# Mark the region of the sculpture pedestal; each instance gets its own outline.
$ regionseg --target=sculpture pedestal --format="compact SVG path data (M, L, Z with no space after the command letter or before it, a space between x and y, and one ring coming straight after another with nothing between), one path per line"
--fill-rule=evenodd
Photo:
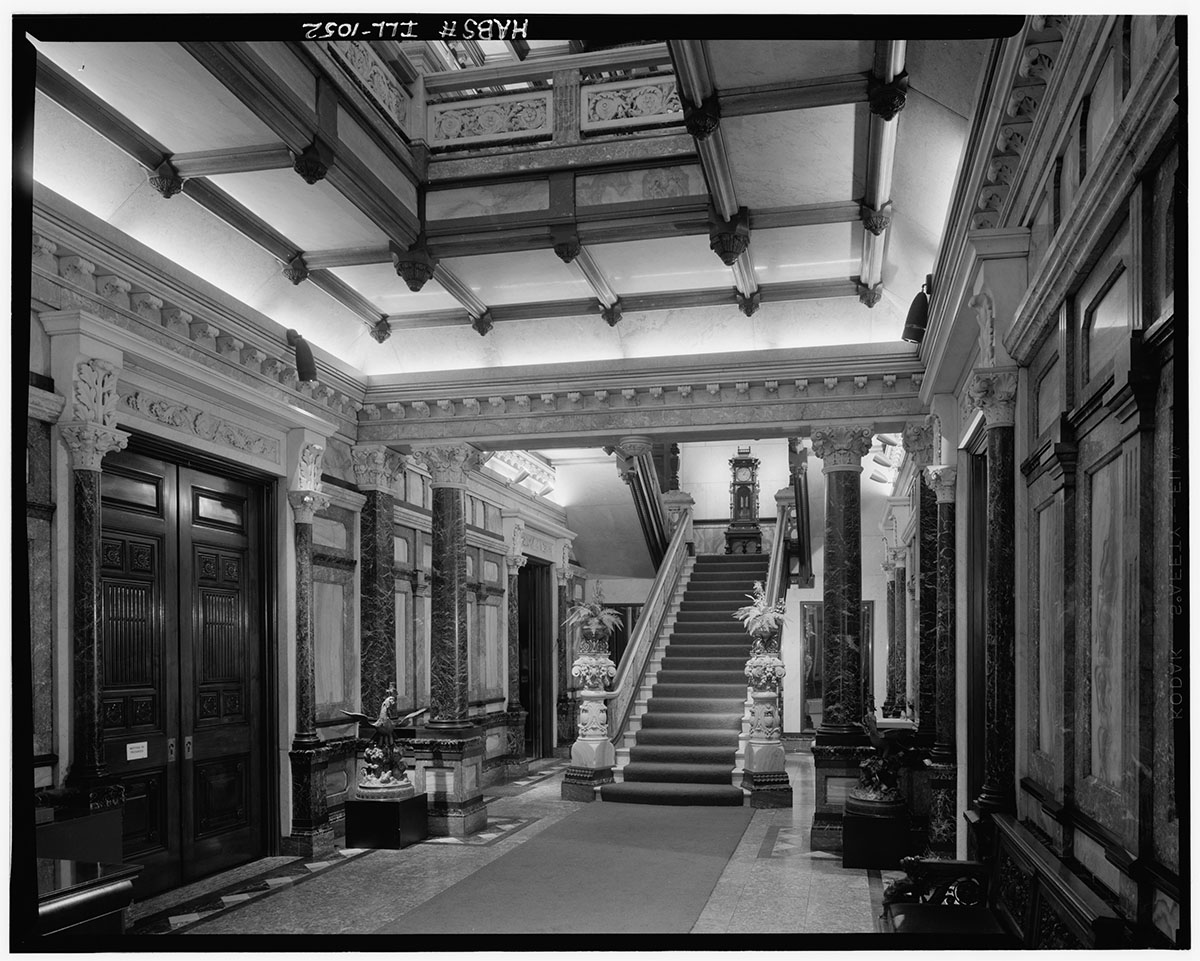
M899 869L901 858L916 853L911 838L909 820L907 812L895 816L875 817L852 813L845 813L842 820L842 867L848 868Z
M815 786L815 808L810 837L811 850L839 853L843 850L842 828L845 800L849 791L859 784L860 762L875 755L875 750L867 743L865 735L844 737L851 743L833 744L816 743L813 747ZM821 742L823 735L819 732L816 739Z
M423 840L429 836L427 813L427 799L423 793L403 798L372 800L355 800L346 802L346 848L369 848L400 849Z
M443 732L430 728L422 728L417 736L403 741L410 777L418 794L427 798L428 832L430 836L464 837L476 833L486 827L488 821L486 805L482 795L482 767L484 756L484 740L480 728L468 726Z

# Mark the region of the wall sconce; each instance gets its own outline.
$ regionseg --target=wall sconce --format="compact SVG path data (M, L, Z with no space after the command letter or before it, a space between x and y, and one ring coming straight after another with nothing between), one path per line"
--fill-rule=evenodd
M914 298L908 312L901 339L906 342L920 345L925 334L928 318L928 312L929 302L932 295L932 274L928 274L921 291Z
M297 376L299 382L314 381L318 379L313 355L310 347L302 336L295 329L289 329L286 333L287 344L295 348Z

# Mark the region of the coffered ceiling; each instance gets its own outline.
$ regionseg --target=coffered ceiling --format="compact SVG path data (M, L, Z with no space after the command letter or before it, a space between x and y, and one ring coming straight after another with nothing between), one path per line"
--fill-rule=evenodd
M678 367L693 357L828 347L888 346L910 358L916 349L898 342L905 310L934 263L978 80L991 40L699 40L648 42L598 51L572 41L488 42L450 48L439 42L138 43L66 42L31 36L38 53L32 180L310 341L321 360L378 388L415 373L655 358ZM421 285L397 275L409 261L432 268ZM899 90L904 106L889 119L885 101Z

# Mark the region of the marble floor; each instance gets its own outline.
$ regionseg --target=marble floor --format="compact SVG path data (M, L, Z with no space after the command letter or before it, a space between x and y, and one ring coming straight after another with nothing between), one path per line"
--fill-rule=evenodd
M135 905L130 914L131 936L180 935L353 935L371 932L408 912L583 806L581 802L562 801L560 791L566 760L536 761L527 778L486 788L490 824L484 832L466 839L432 839L399 851L339 849L332 857L310 861L289 857L266 858ZM791 809L757 809L691 931L697 935L779 934L868 935L877 934L882 886L890 872L842 869L840 856L811 851L807 839L812 817L812 755L805 749L787 757L795 797Z

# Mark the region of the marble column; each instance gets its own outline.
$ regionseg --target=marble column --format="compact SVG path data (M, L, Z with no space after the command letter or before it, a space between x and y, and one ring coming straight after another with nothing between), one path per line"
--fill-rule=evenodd
M288 492L288 499L293 511L294 519L293 529L296 561L296 705L295 726L292 744L294 750L303 750L319 746L321 742L316 729L315 656L313 588L312 583L313 518L315 513L329 506L329 497L317 489L297 489Z
M525 753L525 733L528 713L520 701L520 646L519 623L519 572L528 559L523 555L510 555L506 558L508 567L507 641L508 673L506 775L520 777L522 772L527 773L529 761Z
M395 592L395 551L393 482L400 464L400 456L381 445L352 447L351 453L357 486L366 497L360 515L361 544L360 567L360 711L372 716L378 711L392 682L401 689L401 679L397 676L397 634Z
M476 459L476 451L464 445L415 449L412 456L426 465L431 473L432 503L432 528L430 696L431 702L429 727L452 729L469 728L467 611L466 536L464 495L468 474Z
M415 790L426 794L428 805L428 828L432 835L463 837L487 827L487 808L482 795L484 748L483 730L469 719L467 611L466 534L464 495L470 471L477 465L478 453L468 446L444 446L415 449L410 456L430 469L432 494L431 644L430 657L430 719L421 734L405 743L406 757L412 751Z
M826 510L824 556L823 629L824 678L822 726L817 736L819 740L842 735L863 735L861 720L863 716L861 654L862 569L860 476L862 471L861 459L870 448L872 433L870 427L838 426L813 431L813 453L822 459L826 485Z
M100 618L102 603L100 584L101 556L101 465L104 455L126 448L129 434L116 428L116 388L119 366L105 360L90 357L74 364L73 400L58 423L59 433L69 451L73 477L73 724L74 756L66 783L87 793L87 806L92 809L120 806L124 794L110 779L104 757L102 712L103 648Z
M885 669L886 691L884 702L880 709L880 716L888 717L888 712L894 704L894 695L895 691L891 672L896 646L895 601L896 586L895 579L895 566L890 550L885 549L885 561L880 565L885 577L885 600L886 646Z
M956 469L952 466L940 465L927 468L927 474L937 498L937 606L936 732L932 759L943 763L955 760L955 614L955 497Z
M813 454L822 459L826 485L826 518L824 552L823 717L813 746L815 786L814 813L810 838L812 850L836 852L842 849L842 825L845 793L858 782L860 762L873 754L861 723L864 712L861 661L861 584L862 574L860 496L861 461L870 448L872 432L868 426L836 426L812 431Z
M1015 556L1014 543L1015 517L1014 430L1017 383L1016 368L982 368L974 371L967 389L973 407L983 411L987 436L987 507L985 613L985 734L984 781L977 803L982 811L1015 811Z
M917 488L917 608L916 615L917 663L916 712L919 736L926 747L932 747L936 725L937 631L937 514L936 497L925 475L925 470L932 462L933 438L931 427L923 424L909 424L903 431L904 445L916 468L915 484Z
M905 673L907 650L907 586L906 549L889 549L889 559L892 566L892 574L889 585L893 607L892 612L893 633L895 642L889 649L887 674L888 692L884 707L884 717L895 718L903 716L905 705L906 688Z

